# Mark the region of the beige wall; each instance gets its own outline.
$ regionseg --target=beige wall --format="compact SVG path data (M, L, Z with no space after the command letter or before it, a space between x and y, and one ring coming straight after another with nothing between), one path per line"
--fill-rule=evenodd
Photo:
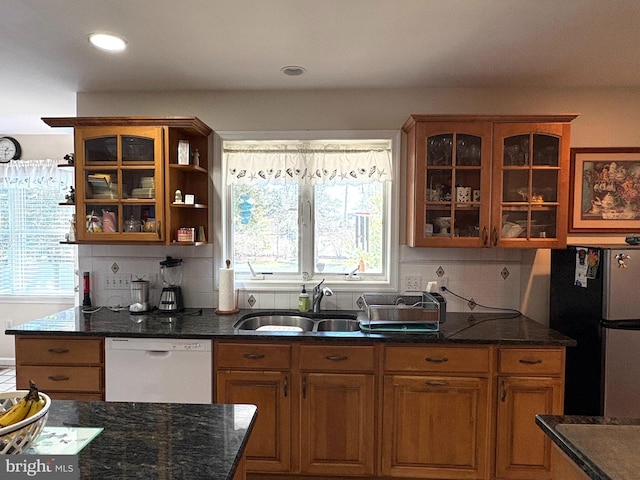
M216 131L311 130L358 130L399 129L411 113L470 114L526 114L575 113L580 115L572 124L572 146L640 146L640 89L458 89L438 88L434 89L307 91L271 91L259 92L239 91L78 93L78 115L175 115L198 116ZM523 312L542 323L548 323L549 251L523 251L520 262L520 307ZM60 158L73 149L72 135L32 136L17 136L24 149L23 158ZM16 324L57 310L43 311L41 305L0 306L0 311L21 312L13 316ZM421 262L427 264L439 255L429 248L403 255L410 258L410 263ZM570 238L570 242L581 243L604 240L623 244L623 236L608 237L583 236ZM13 354L4 340L0 345L0 358ZM460 258L468 258L469 253L460 252ZM52 133L69 133L54 128ZM486 255L476 255L481 263Z
M82 93L78 95L78 115L196 115L217 131L296 130L314 129L321 130L352 129L399 129L411 113L468 114L526 114L575 113L580 115L572 124L572 146L586 147L607 146L640 146L640 89L460 89L437 88L429 89L306 91L285 92L281 91L250 92L234 91L205 92L103 93ZM549 252L528 252L523 255L521 270L521 310L537 320L547 324ZM613 243L623 243L624 239L620 235L607 238L592 236L570 237L570 242L584 242L604 240ZM423 255L430 255L427 248Z

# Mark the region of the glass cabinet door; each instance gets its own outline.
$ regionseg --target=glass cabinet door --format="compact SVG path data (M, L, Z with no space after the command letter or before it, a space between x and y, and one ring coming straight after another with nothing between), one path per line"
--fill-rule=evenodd
M499 197L494 208L494 242L537 242L542 243L555 240L565 233L561 230L562 210L567 206L560 203L563 197L562 186L562 175L567 173L562 171L563 140L561 126L551 125L533 125L522 124L503 128L505 135L496 135L496 140L499 144L494 161L500 162L494 177L494 184L499 186L494 193L494 198ZM519 130L523 133L509 134L509 130Z
M438 132L428 133L423 137L424 147L424 169L423 173L424 197L422 202L424 215L420 222L424 229L423 234L425 243L444 245L454 242L459 245L476 246L482 243L487 234L489 190L488 173L490 168L486 166L491 148L488 133L477 125L450 125L451 131L445 131L446 125L437 125ZM486 196L483 204L483 192Z
M97 128L76 129L77 143L76 150L82 154L76 163L78 191L77 212L85 217L78 227L78 239L93 241L161 241L163 236L161 228L163 189L162 177L161 130L156 128L121 127L117 128Z

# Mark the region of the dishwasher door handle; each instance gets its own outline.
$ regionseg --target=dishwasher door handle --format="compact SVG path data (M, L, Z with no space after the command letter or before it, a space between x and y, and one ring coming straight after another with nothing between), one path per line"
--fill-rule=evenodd
M171 352L167 351L151 350L146 350L145 353L148 357L155 358L164 358L169 356Z

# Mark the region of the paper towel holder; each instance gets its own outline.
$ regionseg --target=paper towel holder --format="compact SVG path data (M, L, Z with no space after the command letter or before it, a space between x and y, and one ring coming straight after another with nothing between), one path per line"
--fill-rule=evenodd
M218 308L215 309L215 313L218 315L226 315L238 313L241 309L237 308L238 302L238 292L234 287L233 295L234 294L235 300L234 302L235 308L234 308L230 310L222 310ZM228 258L226 261L226 268L230 270L231 262Z

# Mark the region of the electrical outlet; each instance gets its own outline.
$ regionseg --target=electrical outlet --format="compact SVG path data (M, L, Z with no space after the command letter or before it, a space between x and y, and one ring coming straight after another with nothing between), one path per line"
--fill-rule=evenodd
M13 319L5 319L5 329L11 329L13 325L12 320Z
M130 289L131 274L110 274L105 276L105 290L126 290Z
M439 277L437 281L438 285L438 291L441 291L439 292L445 291L445 288L448 288L449 282L449 278L446 276L441 276L443 277Z
M404 291L421 291L422 280L420 275L415 275L413 276L406 276L404 284Z

